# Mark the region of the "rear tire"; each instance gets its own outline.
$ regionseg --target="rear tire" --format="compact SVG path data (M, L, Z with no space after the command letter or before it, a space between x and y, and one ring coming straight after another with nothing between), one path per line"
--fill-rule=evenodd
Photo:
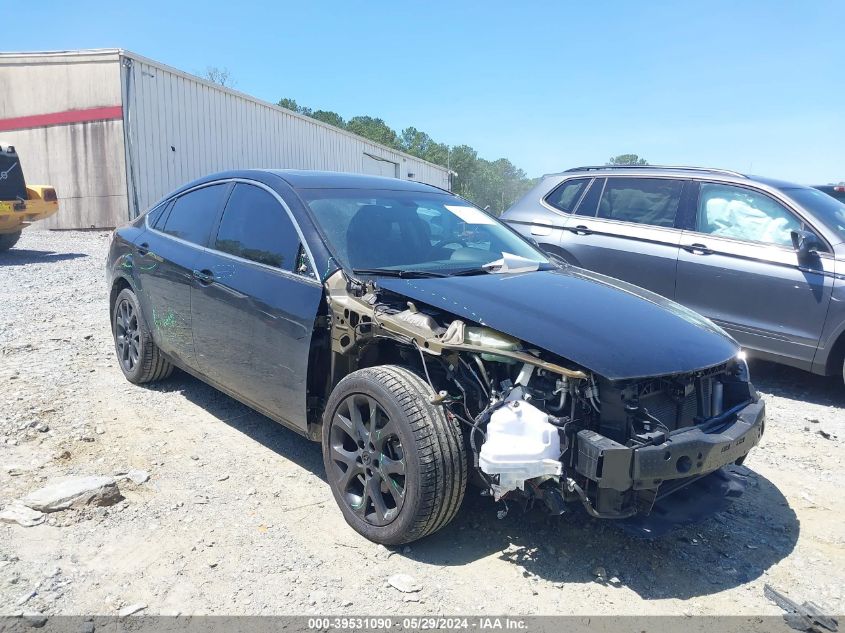
M387 545L395 545L420 539L442 528L452 520L459 510L467 483L467 455L458 422L447 419L442 408L430 403L432 388L415 373L403 367L386 365L359 370L345 377L332 392L324 414L322 446L327 478L336 501L350 526L369 540Z
M21 236L22 232L19 231L14 233L10 233L0 234L0 252L6 251L10 249L17 243Z
M132 383L141 384L165 379L172 374L174 367L163 355L153 341L150 331L144 319L136 296L132 290L125 288L118 295L113 304L112 328L119 365L125 377Z

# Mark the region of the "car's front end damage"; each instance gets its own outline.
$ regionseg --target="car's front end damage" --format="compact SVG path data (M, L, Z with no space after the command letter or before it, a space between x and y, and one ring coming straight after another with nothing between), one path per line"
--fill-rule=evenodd
M462 426L478 484L497 501L537 503L560 515L570 504L581 505L592 517L614 519L648 516L657 505L731 464L741 462L763 434L766 409L749 380L747 365L732 340L679 310L669 316L681 323L680 345L701 344L697 336L711 337L715 350L696 361L653 340L654 357L666 357L638 366L631 360L649 347L642 340L626 339L627 332L615 332L614 337L599 332L587 346L554 302L555 284L567 284L573 301L581 294L587 322L593 295L617 284L578 273L560 271L498 276L501 290L541 321L547 315L545 331L509 310L504 293L497 313L488 310L497 283L489 278L400 280L357 279L339 270L326 280L327 313L326 346L332 364L319 379L335 382L350 371L385 360L414 367L433 388L432 402L443 407L449 420ZM649 328L671 311L655 299L627 288L613 287L609 295L627 302L635 319L639 310L653 310ZM539 282L549 295L530 303L518 295ZM450 284L463 284L461 295L449 296ZM536 342L556 340L554 351ZM729 486L720 487L727 496L734 490ZM501 328L510 318L516 325ZM579 310L575 300L569 314ZM562 353L569 345L574 354Z

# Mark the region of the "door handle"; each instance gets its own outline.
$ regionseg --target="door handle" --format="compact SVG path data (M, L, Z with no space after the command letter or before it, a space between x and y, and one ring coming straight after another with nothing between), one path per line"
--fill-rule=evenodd
M198 280L200 284L205 285L211 285L214 281L214 276L212 271L206 269L202 270L196 270L195 268L192 272L194 278Z
M149 252L149 244L145 242L137 246L137 251L140 256L146 256Z
M568 227L568 230L578 235L588 235L594 232L588 227L584 225L579 225L574 227Z
M685 245L683 246L684 250L697 255L708 255L713 253L713 250L703 244L699 243L692 243L694 244Z

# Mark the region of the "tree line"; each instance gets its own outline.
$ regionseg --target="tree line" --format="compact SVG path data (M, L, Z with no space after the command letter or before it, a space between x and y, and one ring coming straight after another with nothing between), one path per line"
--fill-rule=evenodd
M479 157L477 151L468 145L450 145L436 141L426 133L414 127L408 127L397 132L379 118L363 115L355 116L346 120L336 112L309 108L298 104L294 99L284 98L277 103L282 107L356 134L373 141L446 168L451 172L451 190L496 215L500 215L530 188L536 181L527 177L526 173L505 158L492 161Z
M290 98L283 98L278 101L279 106L318 120L403 152L446 168L450 171L451 190L496 215L500 215L537 182L505 158L490 161L478 156L477 151L468 145L450 145L435 141L426 133L414 127L408 127L397 133L380 118L364 115L354 116L347 121L336 112L302 106ZM235 83L229 69L209 66L203 74L204 78L224 86L232 87ZM608 159L607 165L648 165L647 161L636 154L622 154Z

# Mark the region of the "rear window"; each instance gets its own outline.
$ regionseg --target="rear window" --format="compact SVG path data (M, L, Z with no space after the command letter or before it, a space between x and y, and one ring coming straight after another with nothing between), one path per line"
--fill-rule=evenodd
M568 180L562 183L547 196L546 201L552 206L564 212L571 213L576 207L591 180L590 178L579 178Z
M177 198L174 203L161 231L175 237L203 246L207 241L228 184L217 184L194 190Z
M675 179L643 178L609 178L599 204L598 217L648 225L666 227L674 227L680 200L683 182Z

